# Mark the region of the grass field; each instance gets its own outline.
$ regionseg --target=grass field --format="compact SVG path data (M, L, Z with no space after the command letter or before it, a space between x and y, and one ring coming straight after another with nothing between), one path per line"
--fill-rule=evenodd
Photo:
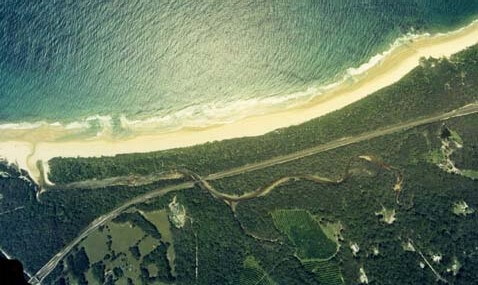
M108 250L107 243L108 239L104 233L98 230L93 232L84 240L82 244L84 247L86 252L89 259L90 265L104 259L102 258L109 252Z
M338 244L327 236L320 225L308 211L298 209L296 210L277 210L272 213L273 220L276 227L279 231L287 235L296 248L296 253L300 260L325 260L334 256L338 248Z
M393 224L396 219L395 214L396 216L396 212L395 209L388 209L383 206L382 205L382 209L380 211L376 212L375 213L376 216L381 216L380 221L387 224Z
M248 256L244 262L244 267L241 273L240 278L240 285L272 285L276 284L264 270L253 256Z
M327 237L331 240L332 240L337 244L339 244L339 239L341 236L341 232L343 228L343 227L340 221L338 222L334 222L322 221L321 222L320 217L315 216L316 220L320 221L320 225L322 230Z
M132 280L136 283L141 278L140 264L141 262L135 258L129 249L138 244L141 240L145 239L146 234L142 229L129 223L120 223L110 222L108 225L108 233L111 237L111 249L112 259L104 261L106 268L105 272L107 272L116 268L120 268L124 274L119 274L120 276L115 275L116 283L119 284L126 284L128 278Z
M478 171L476 170L462 170L462 175L468 178L470 178L474 180L478 180Z
M171 273L174 277L176 275L175 268L175 260L176 256L174 248L174 242L170 226L170 223L168 218L168 214L167 210L163 209L158 211L148 212L144 213L145 218L155 225L156 229L161 233L161 240L165 243L169 244L167 251L167 256L171 269Z
M133 246L146 235L140 228L129 223L113 223L108 224L109 232L110 236L111 234L112 240L112 249L116 252L127 252L131 246Z
M145 213L131 212L130 221L126 218L110 221L104 227L93 232L83 241L79 245L79 249L84 249L85 256L82 265L87 261L86 269L81 273L68 268L64 274L69 284L101 284L105 283L110 284L167 284L160 282L168 279L174 273L171 266L174 262L175 254L173 246L173 239L166 210ZM133 219L140 214L157 228L158 233L146 231L142 228L146 225L140 219ZM74 260L78 260L78 249L74 255ZM156 237L161 236L161 241Z
M140 241L138 245L139 251L141 256L145 256L152 252L157 245L158 245L158 241L154 238L150 236L146 236Z
M332 260L327 261L309 261L303 262L304 267L315 275L320 284L334 285L338 285L345 284L339 268L338 264Z
M459 215L466 216L470 214L472 214L476 211L474 209L469 207L467 203L464 201L461 201L454 203L452 207L452 212L456 215L461 216Z

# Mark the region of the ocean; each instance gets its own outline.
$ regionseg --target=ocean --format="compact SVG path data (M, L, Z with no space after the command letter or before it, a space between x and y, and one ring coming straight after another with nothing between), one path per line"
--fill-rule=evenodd
M25 1L2 0L0 4L0 141L3 130L45 127L83 130L90 136L131 134L137 128L146 128L152 132L188 127L199 127L231 121L248 115L265 113L274 108L285 108L306 102L335 83L352 78L374 64L384 52L418 34L446 32L471 22L478 14L478 0L289 0L219 0L188 1L144 0L94 0L57 1L49 0Z

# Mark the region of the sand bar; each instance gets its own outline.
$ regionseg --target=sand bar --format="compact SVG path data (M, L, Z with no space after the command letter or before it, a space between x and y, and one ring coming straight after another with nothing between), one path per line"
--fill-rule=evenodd
M380 89L396 82L418 65L420 57L447 57L468 47L478 43L478 20L471 24L453 32L431 36L425 35L418 37L411 41L396 48L368 71L358 76L352 81L347 81L343 83L303 105L294 108L279 110L264 115L248 117L231 123L203 128L189 129L184 129L172 132L138 136L122 140L114 140L105 136L92 139L79 139L56 141L52 140L55 136L51 130L41 133L41 129L34 131L34 136L29 130L18 130L19 134L12 136L0 133L0 157L6 157L9 161L18 163L22 168L26 168L36 180L40 176L36 164L37 160L47 161L56 156L71 157L111 156L124 153L147 152L194 145L212 141L248 136L260 135L276 129L299 124L341 108L359 100Z

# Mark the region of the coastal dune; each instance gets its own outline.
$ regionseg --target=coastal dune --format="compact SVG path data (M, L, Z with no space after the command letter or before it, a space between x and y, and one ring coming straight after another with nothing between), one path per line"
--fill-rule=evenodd
M100 136L89 139L64 139L56 142L50 130L42 133L41 129L33 131L23 130L16 131L21 135L9 134L7 130L0 130L0 156L11 162L15 162L22 168L26 169L34 179L38 181L40 174L36 165L38 160L45 162L54 157L74 157L111 156L124 153L148 152L194 145L211 141L228 139L247 136L257 136L280 128L296 125L339 109L355 102L379 90L396 82L417 66L421 57L448 57L468 47L478 43L478 20L459 30L444 34L418 36L392 49L376 64L364 72L339 84L302 105L291 108L285 108L262 115L248 117L230 123L200 128L185 128L175 131L152 134L145 134L125 139L113 139L107 136Z

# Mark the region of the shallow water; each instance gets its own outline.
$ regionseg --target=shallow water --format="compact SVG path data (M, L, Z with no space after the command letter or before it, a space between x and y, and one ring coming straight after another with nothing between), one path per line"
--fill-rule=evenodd
M153 121L159 127L201 126L234 118L251 110L260 111L263 105L291 105L308 99L323 87L342 79L347 73L351 76L362 71L359 67L387 49L401 36L429 32L445 32L470 21L478 12L478 0L448 1L443 0L361 1L354 0L314 1L258 1L254 0L218 1L85 1L21 1L4 0L0 5L0 121L2 128L35 128L37 121L70 123L69 128L88 128L96 135L105 129L120 133L139 124L147 124Z

